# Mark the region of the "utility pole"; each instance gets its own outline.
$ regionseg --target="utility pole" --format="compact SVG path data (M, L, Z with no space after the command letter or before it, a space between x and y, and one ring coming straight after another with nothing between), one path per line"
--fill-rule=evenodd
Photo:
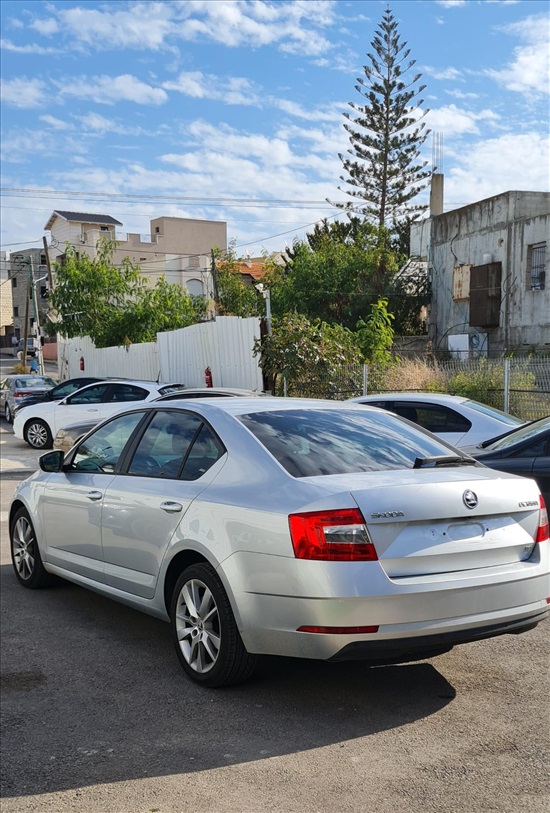
M44 375L44 365L42 349L42 342L37 293L37 284L47 277L43 277L33 281L33 301L35 316L35 321L37 340L36 352L38 359L38 367L40 375Z
M24 330L23 343L22 358L21 360L24 367L26 367L27 347L29 324L29 312L31 296L31 282L29 277L27 285L27 291L25 313Z
M47 270L48 286L50 291L54 290L53 289L53 277L52 273L48 247L47 240L45 236L43 236L43 242L46 260Z

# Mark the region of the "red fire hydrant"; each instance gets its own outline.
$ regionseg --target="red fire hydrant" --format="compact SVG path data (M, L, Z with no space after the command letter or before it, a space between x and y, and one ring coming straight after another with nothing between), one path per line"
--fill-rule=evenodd
M212 388L213 386L212 373L210 367L205 368L205 384L207 388Z

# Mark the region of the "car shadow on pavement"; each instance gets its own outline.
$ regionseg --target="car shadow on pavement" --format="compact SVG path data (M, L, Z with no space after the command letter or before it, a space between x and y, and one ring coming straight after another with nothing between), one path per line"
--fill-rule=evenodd
M2 594L2 793L6 799L139 778L189 773L313 749L391 729L438 712L456 695L452 687L430 662L371 668L360 662L328 663L266 657L256 678L242 686L216 691L199 688L186 678L174 653L168 624L63 581L46 591L26 591L17 584L10 565L0 567Z

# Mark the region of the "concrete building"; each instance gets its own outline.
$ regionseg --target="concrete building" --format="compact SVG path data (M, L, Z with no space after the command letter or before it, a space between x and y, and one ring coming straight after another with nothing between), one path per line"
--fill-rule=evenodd
M52 261L62 261L67 241L78 252L84 252L92 257L96 256L98 242L104 238L116 240L118 244L113 257L114 264L119 265L125 257L141 267L142 274L153 284L164 275L168 282L179 284L193 296L212 297L211 250L217 247L223 251L227 250L227 226L226 222L170 217L161 217L150 220L150 234L145 236L136 233L118 234L115 229L123 223L108 215L82 213L57 210L52 213L44 228L51 233L50 256Z
M7 274L9 282L1 288L9 286L11 294L11 300L13 333L19 338L23 338L25 331L25 316L27 312L27 301L29 301L28 315L29 319L29 335L34 335L37 311L40 325L44 325L48 308L48 302L44 295L47 287L47 273L46 256L44 248L32 247L11 253L7 265Z
M10 344L11 336L13 333L13 315L12 292L9 277L9 254L3 250L0 254L0 348Z
M540 192L510 191L445 213L432 210L430 218L415 224L411 230L411 256L428 262L432 293L427 329L435 352L448 350L458 357L481 354L495 356L508 352L550 351L550 284L545 277L548 264L547 246L550 239L550 194Z

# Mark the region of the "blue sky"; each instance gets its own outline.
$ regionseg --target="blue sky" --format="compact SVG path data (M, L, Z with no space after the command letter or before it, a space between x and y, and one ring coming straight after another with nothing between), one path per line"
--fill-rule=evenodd
M149 218L163 215L227 220L229 239L235 240L241 253L280 250L319 218L335 216L337 210L324 201L346 199L337 189L342 168L338 154L348 148L342 115L350 101L361 102L354 85L387 2L376 0L294 0L173 0L169 2L35 2L2 0L2 249L41 239L48 216L54 208L110 214L124 223L122 231L148 233ZM444 138L445 210L512 189L547 191L550 177L549 138L549 10L547 0L397 0L389 4L427 85L424 94L428 125ZM431 161L431 138L425 144L425 157Z

